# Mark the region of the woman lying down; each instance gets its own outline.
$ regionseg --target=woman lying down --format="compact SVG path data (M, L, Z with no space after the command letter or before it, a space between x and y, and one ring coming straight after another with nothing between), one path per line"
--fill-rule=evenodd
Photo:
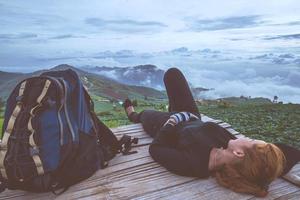
M186 80L182 73L177 68L171 68L165 73L164 80L169 100L169 112L162 112L151 110L146 110L139 113L135 112L130 100L126 99L124 103L125 110L130 121L142 124L147 134L154 138L152 143L148 149L153 159L168 170L178 175L205 178L211 176L215 176L218 183L236 192L248 193L261 197L268 195L268 186L274 179L287 173L300 159L300 151L283 144L275 144L267 143L261 140L255 140L243 138L238 139L224 128L212 122L203 122Z

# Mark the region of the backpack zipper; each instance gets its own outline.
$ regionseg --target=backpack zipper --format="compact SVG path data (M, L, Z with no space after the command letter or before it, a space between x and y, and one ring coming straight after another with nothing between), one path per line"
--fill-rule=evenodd
M64 142L63 139L64 141L63 132L63 125L61 117L61 110L64 104L65 103L61 103L61 104L58 110L57 114L60 128L60 143L61 147L64 143L62 142ZM57 79L53 78L54 81L58 84L60 89L63 90L63 88L61 84Z

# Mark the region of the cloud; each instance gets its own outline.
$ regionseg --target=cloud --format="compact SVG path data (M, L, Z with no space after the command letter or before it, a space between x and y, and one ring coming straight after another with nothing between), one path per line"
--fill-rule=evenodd
M93 58L99 59L108 58L116 58L114 59L121 58L126 58L139 57L140 55L130 50L121 50L116 52L106 51L97 53Z
M167 57L172 57L169 59L173 59L176 60L181 57L189 58L192 59L195 57L207 59L212 59L216 60L216 59L224 61L227 60L231 60L232 58L225 57L223 56L221 51L207 48L203 49L195 50L191 50L186 47L181 47L173 49L166 51L155 52L149 53L142 53L130 50L122 50L114 52L112 51L105 51L96 53L96 55L92 56L92 57L96 59L111 58L118 60L123 59L144 60L148 60L148 62L151 62L151 59L164 59Z
M214 89L204 93L205 97L214 99L216 98L236 96L242 96L263 97L267 98L272 99L275 95L278 96L280 100L284 101L285 103L290 102L299 102L300 96L300 90L298 87L294 87L289 85L281 84L277 84L269 80L263 80L260 82L254 83L246 83L241 80L228 80L223 82L219 86Z
M294 63L300 65L300 58L296 59L295 58Z
M252 57L249 58L250 60L259 59L257 60L262 59L264 60L265 59L269 59L273 57L273 53L268 53L270 54L264 54Z
M268 54L265 54L249 57L249 60L258 60L263 62L267 62L280 65L293 64L299 64L299 60L300 58L297 58L296 55L290 53L282 54L266 53Z
M48 38L51 39L61 39L76 38L82 38L82 36L75 36L71 34L66 34L64 35L59 35L52 37Z
M0 40L8 40L23 39L37 38L38 37L37 34L29 33L20 33L18 34L0 34Z
M247 16L243 16L231 17L215 19L203 19L191 21L193 22L189 24L188 25L189 30L196 31L214 31L219 30L234 29L238 29L252 27L261 25L264 22L260 20L260 16L256 15L251 15Z
M296 87L299 87L300 85L300 72L295 70L291 71L290 71L285 81L286 84Z
M296 39L300 39L300 34L290 34L286 35L279 35L272 37L266 37L263 39L268 40L275 40L280 39L289 40Z
M293 26L296 25L300 25L300 21L295 21L287 23L287 25Z
M237 73L236 73L234 77L225 69L214 70L192 69L185 69L185 74L189 74L189 79L195 86L199 86L207 88L212 88L214 89L200 94L200 97L209 99L213 99L227 97L236 96L238 97L242 95L246 96L259 97L263 97L271 99L276 95L279 96L280 101L289 102L300 102L300 87L299 89L300 81L300 72L295 70L288 72L285 76L284 74L268 75L263 75L257 70L253 68L247 68Z
M279 26L277 25L281 26L283 25L284 26L296 26L300 25L300 21L290 21L292 22L283 23L269 24L272 26Z
M281 58L295 58L295 55L289 53L287 54L282 54L277 57Z
M54 27L63 23L66 24L67 21L66 18L53 14L50 12L44 12L40 10L42 9L35 9L35 6L30 7L30 9L26 9L20 5L14 5L9 3L4 4L6 5L2 4L0 6L0 24L6 28L8 28L14 30L18 30L27 29L35 27L43 28L43 30L48 29L51 27ZM29 6L33 2L27 1ZM48 6L43 6L46 7Z
M275 58L271 60L273 61L272 62L275 64L283 65L286 64L290 64L291 62L283 58Z
M141 32L151 32L160 30L168 26L160 22L152 21L138 21L126 19L118 20L106 20L99 18L86 18L85 21L86 24L91 25L95 27L100 28L107 31L122 32L128 33Z

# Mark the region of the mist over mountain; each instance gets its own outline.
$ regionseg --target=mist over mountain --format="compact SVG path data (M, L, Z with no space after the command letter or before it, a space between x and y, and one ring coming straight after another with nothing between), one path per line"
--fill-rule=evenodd
M203 96L203 94L208 91L213 90L214 89L209 89L201 87L194 87L192 88L191 89L192 93L195 99L203 99L204 94Z
M134 86L123 84L111 79L101 75L88 72L85 71L66 64L63 64L47 70L41 70L30 73L16 73L4 72L0 71L0 98L6 99L11 92L18 83L22 80L33 76L37 76L46 71L61 70L71 69L76 71L91 95L95 95L104 97L113 100L123 100L128 97L131 98L143 98L147 95L147 98L166 98L165 93L148 87L138 86Z
M92 73L95 73L112 79L124 84L132 85L143 86L149 87L157 89L162 90L164 89L163 76L165 72L164 70L158 68L157 66L148 64L146 65L141 65L129 67L109 67L105 66L99 67L98 66L94 67L88 66L82 67L82 69Z

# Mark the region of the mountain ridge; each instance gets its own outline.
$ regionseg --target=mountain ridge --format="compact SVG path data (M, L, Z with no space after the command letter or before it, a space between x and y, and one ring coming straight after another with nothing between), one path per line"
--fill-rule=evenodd
M166 98L165 93L148 87L132 86L123 84L116 81L100 75L91 73L67 64L62 64L46 70L40 70L30 73L18 73L4 72L0 71L0 77L2 77L0 87L0 97L6 99L9 95L15 86L22 80L33 76L37 76L46 71L61 70L71 69L75 71L83 82L87 88L89 92L93 95L101 96L113 100L122 100L126 98L144 98L145 96L155 98Z
M102 75L106 77L124 84L131 85L144 86L154 88L159 90L163 90L164 88L163 78L165 71L161 69L154 65L148 64L144 64L146 65L141 65L126 67L114 67L100 66L84 66L80 68L83 69L83 70L94 73Z

